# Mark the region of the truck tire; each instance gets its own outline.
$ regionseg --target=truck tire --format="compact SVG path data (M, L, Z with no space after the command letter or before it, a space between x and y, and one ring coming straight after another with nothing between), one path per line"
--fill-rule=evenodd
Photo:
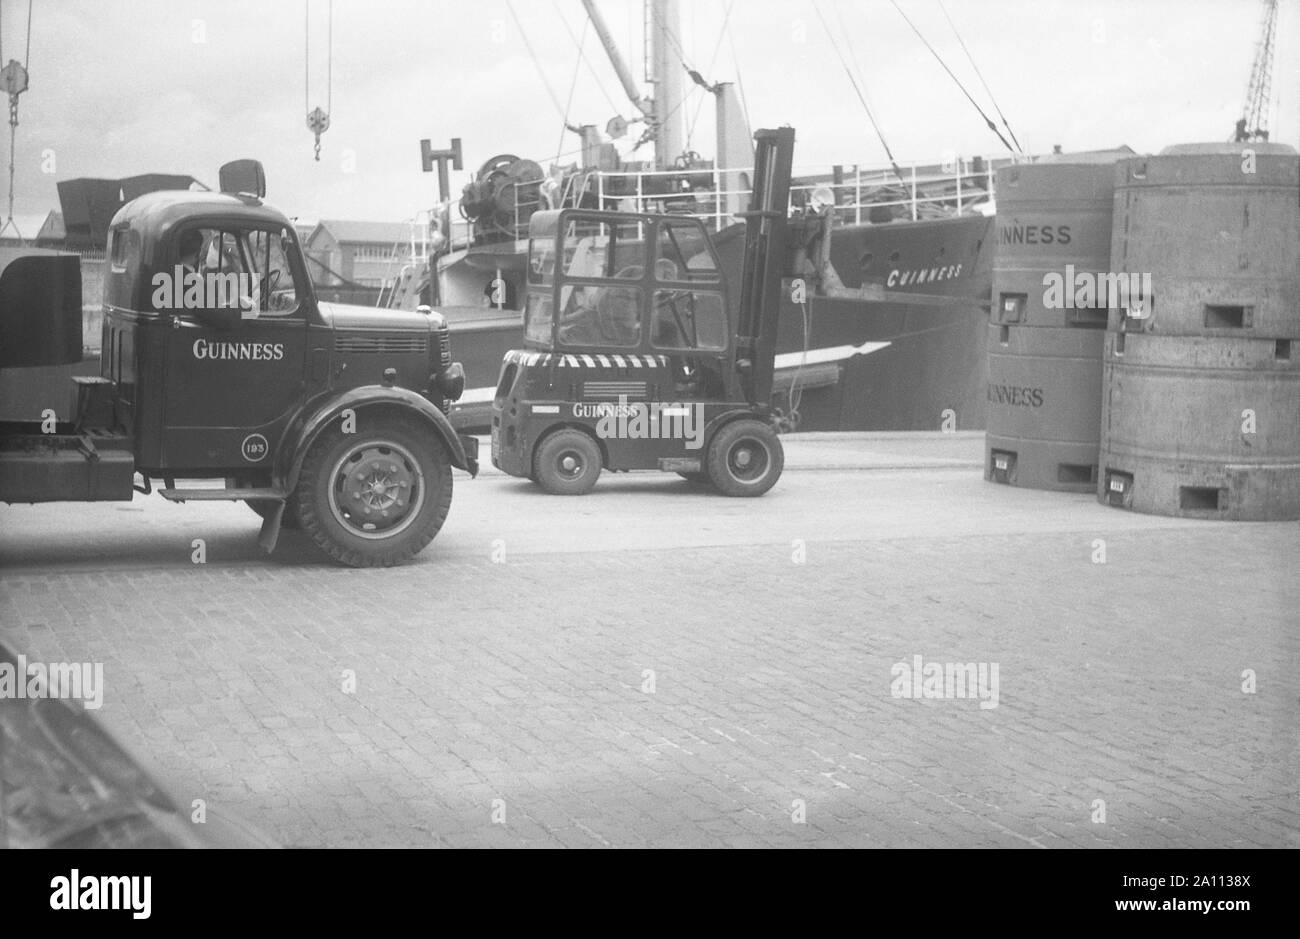
M780 477L784 463L783 445L772 427L758 420L743 419L727 424L716 433L709 446L707 461L708 474L714 485L722 494L734 497L755 497L765 494Z
M452 500L453 480L449 453L433 434L401 419L384 422L365 433L345 434L335 426L324 432L308 451L292 501L297 503L301 528L331 559L352 567L392 566L415 555L433 539L444 522Z
M600 448L592 438L584 432L573 429L559 429L547 435L538 446L534 455L534 475L538 484L547 492L558 495L584 495L594 487L602 471L602 458Z
M300 526L296 513L293 499L288 499L281 520L281 528L288 530L298 530ZM273 511L276 503L272 500L266 499L245 500L247 505L260 517L264 519Z

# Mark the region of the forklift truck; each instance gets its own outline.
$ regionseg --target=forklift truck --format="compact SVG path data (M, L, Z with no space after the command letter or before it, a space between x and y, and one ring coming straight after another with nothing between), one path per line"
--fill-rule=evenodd
M291 221L264 201L265 179L260 162L244 159L222 167L220 193L181 191L148 193L121 208L110 223L105 272L101 376L76 378L69 420L60 421L52 406L30 420L0 422L0 500L11 504L62 501L128 501L155 488L169 501L243 500L263 519L260 544L271 552L282 526L301 528L330 558L359 567L394 565L422 550L439 530L451 505L453 467L477 474L477 439L456 435L445 412L464 390L464 369L452 360L447 323L426 307L415 313L318 302ZM0 367L32 368L80 361L81 275L75 255L31 252L8 261L0 272Z
M506 354L492 405L491 462L508 475L529 478L552 494L579 495L590 492L603 470L658 469L711 485L727 496L751 497L765 494L779 479L785 460L771 404L783 261L786 256L794 130L783 128L756 132L755 184L747 224L739 303L733 310L717 252L701 221L683 216L568 209L535 213L530 221L524 347Z

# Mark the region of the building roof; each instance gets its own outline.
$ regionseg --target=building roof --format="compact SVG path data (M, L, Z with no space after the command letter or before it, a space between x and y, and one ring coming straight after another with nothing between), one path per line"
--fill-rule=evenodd
M411 236L411 228L408 223L321 219L307 242L313 241L318 231L325 229L338 243L357 244L379 244L389 248L395 243L407 243Z
M0 236L0 240L9 241L25 240L30 241L40 240L44 241L61 240L66 236L61 213L54 211L48 211L44 213L32 214L16 214L13 218L13 224L6 227ZM0 224L4 224L5 219L0 218Z

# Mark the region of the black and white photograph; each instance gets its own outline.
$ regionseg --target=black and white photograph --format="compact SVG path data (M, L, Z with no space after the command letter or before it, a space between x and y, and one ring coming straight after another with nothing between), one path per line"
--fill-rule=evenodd
M169 892L147 876L114 878L112 848L304 849L305 863L329 849L995 849L967 865L1109 858L1080 896L1115 918L1156 910L1233 917L1252 910L1251 859L1300 840L1300 0L2 0L0 86L9 101L0 216L0 847L42 849L35 908L147 920Z

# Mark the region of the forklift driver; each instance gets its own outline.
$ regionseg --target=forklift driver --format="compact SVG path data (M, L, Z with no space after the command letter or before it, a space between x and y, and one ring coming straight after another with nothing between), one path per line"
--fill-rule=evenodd
M559 323L558 337L561 342L572 345L611 346L625 347L636 345L639 333L639 307L641 291L639 287L613 286L604 287L575 286ZM628 270L619 272L619 277L634 277L639 275Z

